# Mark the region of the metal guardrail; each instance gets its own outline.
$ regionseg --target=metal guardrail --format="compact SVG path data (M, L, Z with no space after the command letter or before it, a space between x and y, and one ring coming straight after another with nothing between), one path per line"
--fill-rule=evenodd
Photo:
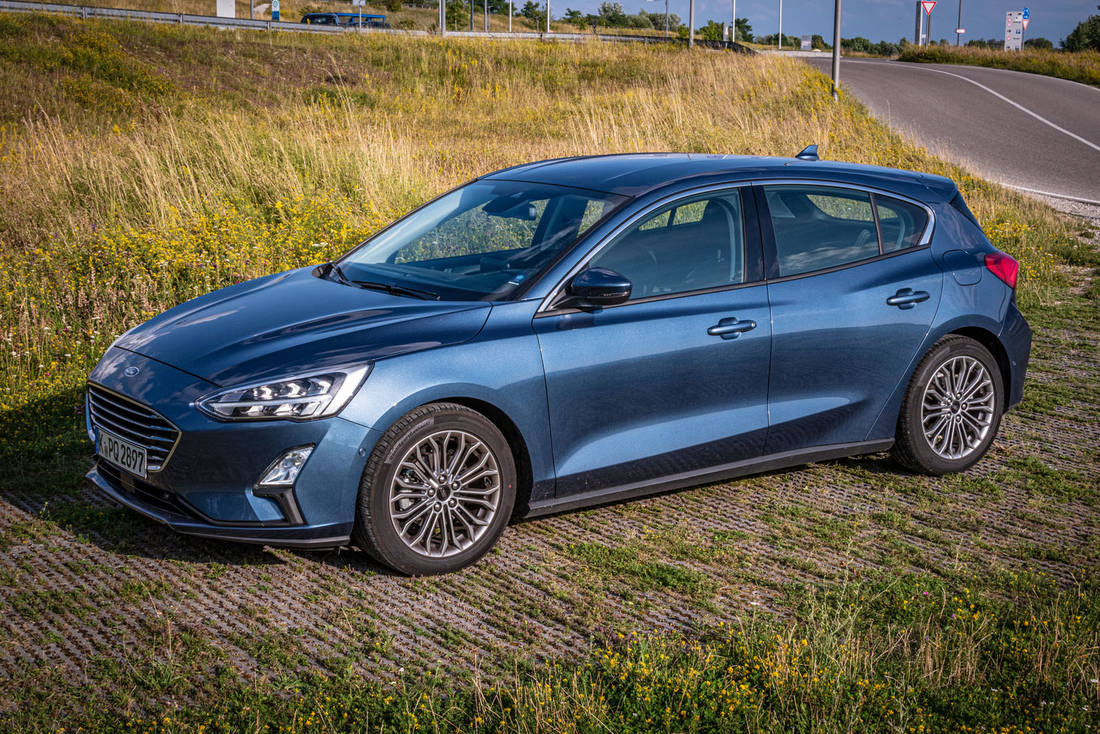
M427 31L317 25L294 22L243 19L175 13L52 3L27 2L22 0L0 0L0 11L13 12L51 12L77 16L83 19L94 18L112 18L185 25L287 32L302 32L328 34L341 33L374 33L419 36L438 35ZM589 41L659 43L687 43L686 39L636 35L524 32L519 33L466 31L448 31L447 37L502 39L525 39L555 41ZM754 50L736 43L696 39L695 43L703 47L729 49L741 53L754 54Z

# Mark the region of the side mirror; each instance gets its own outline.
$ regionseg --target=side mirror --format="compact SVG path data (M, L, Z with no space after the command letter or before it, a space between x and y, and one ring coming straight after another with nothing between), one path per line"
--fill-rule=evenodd
M628 278L610 269L595 267L579 272L568 284L566 292L578 307L597 307L614 305L625 302L631 296L632 284Z

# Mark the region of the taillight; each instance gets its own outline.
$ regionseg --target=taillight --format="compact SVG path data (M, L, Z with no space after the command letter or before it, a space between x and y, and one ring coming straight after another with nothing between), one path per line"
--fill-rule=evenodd
M985 255L985 262L986 268L1011 288L1016 289L1019 266L1017 261L1010 256L1002 252L996 251Z

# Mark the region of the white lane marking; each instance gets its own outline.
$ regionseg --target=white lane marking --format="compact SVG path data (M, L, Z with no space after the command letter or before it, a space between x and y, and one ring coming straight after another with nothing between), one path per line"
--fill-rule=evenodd
M964 65L967 71L979 70L983 71L996 72L1013 75L1021 75L1029 77L1037 77L1041 79L1048 80L1052 83L1062 83L1092 91L1090 92L1100 93L1100 87L1071 80L1042 74L995 67L990 67L974 65Z
M1002 183L1002 185L1015 190L1056 198L1064 199L1088 204L1100 206L1100 201L1082 198L1076 196L1051 192L1014 185L1012 184Z
M1100 152L1100 146L1062 127L990 88L974 80L964 76L943 70L915 65L907 68L943 74L960 79L979 87L996 97L1004 101L1052 128Z

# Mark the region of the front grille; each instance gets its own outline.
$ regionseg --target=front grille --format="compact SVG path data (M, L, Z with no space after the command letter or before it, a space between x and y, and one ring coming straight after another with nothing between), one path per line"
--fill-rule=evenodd
M171 454L180 432L166 419L148 407L93 385L88 384L89 413L92 424L102 428L146 449L148 471L159 471Z
M175 495L160 489L138 478L125 473L101 459L97 464L97 469L101 477L116 490L146 504L162 510L195 518L196 514L191 508Z

